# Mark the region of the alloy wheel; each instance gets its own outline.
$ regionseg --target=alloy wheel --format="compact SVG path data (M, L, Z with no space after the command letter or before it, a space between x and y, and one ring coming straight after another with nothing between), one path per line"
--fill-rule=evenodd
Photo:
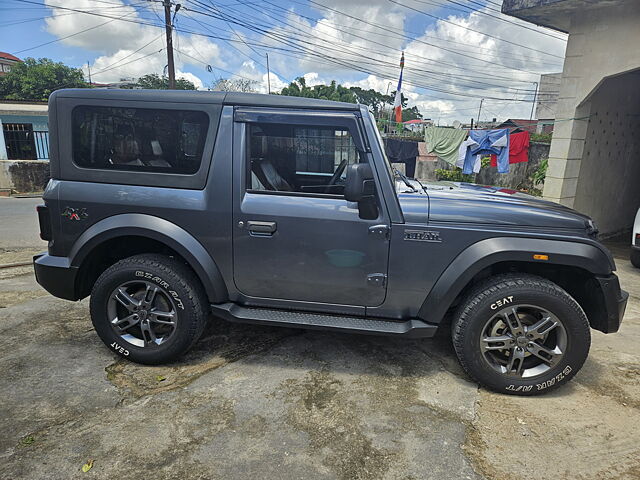
M151 347L166 343L175 333L178 318L174 301L168 293L158 286L146 281L138 280L119 285L111 294L107 303L107 313L111 327L122 340L138 347Z
M480 347L484 360L497 372L504 375L525 378L543 374L559 363L565 355L567 348L567 333L562 321L552 313L540 307L529 305L516 305L504 308L498 311L488 320L483 329L480 340Z

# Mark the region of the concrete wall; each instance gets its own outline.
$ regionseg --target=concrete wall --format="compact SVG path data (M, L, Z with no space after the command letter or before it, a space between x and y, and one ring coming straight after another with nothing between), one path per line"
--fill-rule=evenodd
M7 189L19 193L42 192L50 178L49 161L27 160L0 160L0 190Z
M620 76L605 81L590 98L591 109L584 149L576 191L574 207L580 211L587 212L593 217L601 232L608 234L619 233L631 227L640 202L640 72Z
M550 144L538 143L532 143L529 152L529 161L516 164L511 164L507 174L499 174L496 167L486 167L482 168L475 178L475 182L479 184L497 186L519 190L525 190L529 191L533 188L541 189L542 185L534 186L532 182L531 177L538 167L542 159L549 157Z
M601 182L600 175L591 170L580 171L592 112L592 96L603 81L607 78L630 72L640 68L640 48L640 11L637 0L608 2L609 8L594 8L574 9L569 17L570 25L566 56L556 114L556 120L544 193L546 198L578 209L589 215L599 215L598 211L593 209L593 202L577 199L579 179L582 185L580 195L584 195L591 187ZM619 192L609 189L610 201L615 200ZM622 228L621 223L610 227L616 229ZM568 6L573 2L560 2ZM629 180L637 183L637 179Z

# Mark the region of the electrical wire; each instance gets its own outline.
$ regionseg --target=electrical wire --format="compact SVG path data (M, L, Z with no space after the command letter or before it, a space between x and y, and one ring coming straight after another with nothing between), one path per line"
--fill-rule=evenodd
M450 21L429 13L422 11L410 6L401 3L395 0L387 0L390 2L423 15L463 29L489 37L499 41L521 47L542 54L558 58L563 59L564 57L540 50L535 49L515 42L491 35L491 34L470 28ZM313 3L317 3L313 0L309 0Z

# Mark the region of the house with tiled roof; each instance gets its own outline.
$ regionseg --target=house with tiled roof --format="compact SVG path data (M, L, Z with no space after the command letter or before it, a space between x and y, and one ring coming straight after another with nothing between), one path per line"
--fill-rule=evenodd
M19 58L11 54L4 52L0 52L0 76L4 75L10 71L13 65L22 61Z

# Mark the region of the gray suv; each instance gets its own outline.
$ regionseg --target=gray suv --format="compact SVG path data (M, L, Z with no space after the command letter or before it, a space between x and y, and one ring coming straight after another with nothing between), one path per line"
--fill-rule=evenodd
M454 348L466 372L484 387L521 396L542 393L565 383L582 367L590 348L590 328L609 333L618 331L628 296L620 288L612 256L596 237L597 231L591 219L563 206L515 192L470 184L423 185L391 168L373 117L365 106L303 98L237 93L84 89L56 91L50 98L51 178L38 211L42 238L49 241L47 253L34 257L37 281L54 296L74 301L89 296L92 322L100 338L116 355L148 365L173 361L197 342L209 317L229 321L416 338L433 337L440 328L451 329Z

